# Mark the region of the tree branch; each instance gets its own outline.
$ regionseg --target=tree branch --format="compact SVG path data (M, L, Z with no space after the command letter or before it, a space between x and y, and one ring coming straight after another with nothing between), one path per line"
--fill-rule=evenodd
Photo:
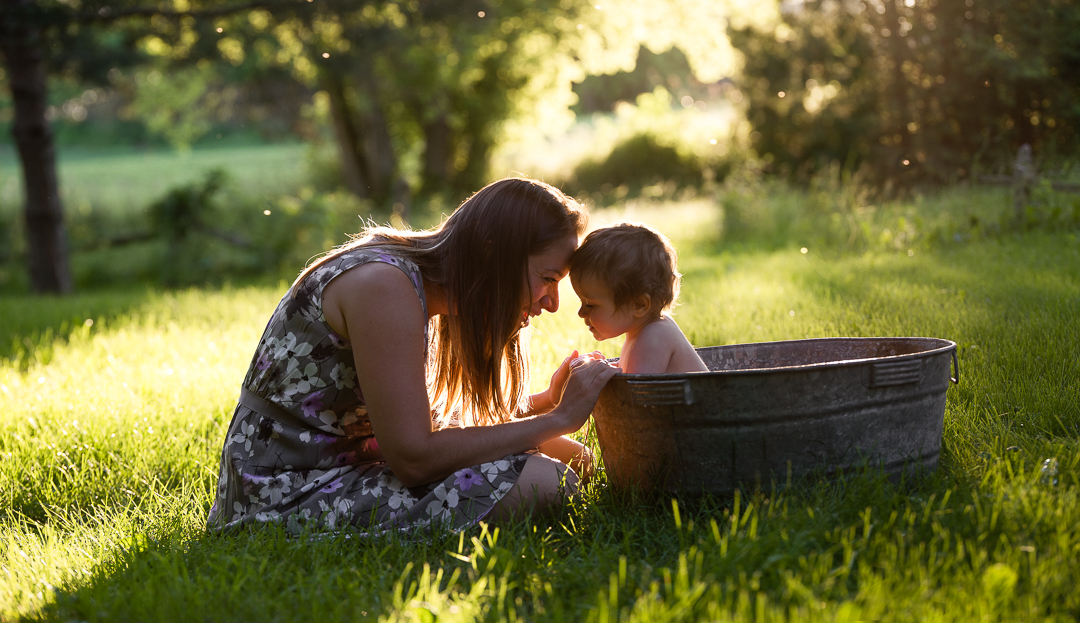
M103 7L96 12L90 13L83 13L74 17L73 21L80 23L102 22L118 20L128 17L162 17L170 19L179 19L187 17L200 18L210 18L227 16L246 11L262 8L292 8L307 7L312 4L312 0L296 0L292 1L270 0L257 0L252 2L213 9L186 11L178 11L155 8L133 8L113 11L110 7Z

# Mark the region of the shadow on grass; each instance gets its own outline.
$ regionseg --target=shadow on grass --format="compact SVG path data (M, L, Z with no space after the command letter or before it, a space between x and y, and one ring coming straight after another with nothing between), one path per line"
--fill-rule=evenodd
M91 334L102 329L115 319L123 316L138 308L153 296L153 291L147 288L132 289L113 289L82 293L62 297L25 294L8 294L0 299L0 360L15 360L22 368L33 362L48 364L55 344L67 342L74 334Z
M167 289L145 285L101 288L64 296L21 294L6 294L0 298L0 363L7 363L24 371L33 363L47 365L52 359L54 348L77 336L87 337L111 327L161 297L193 289L208 292L226 291L248 287L280 288L281 280L273 276L234 279L222 278L217 281L180 289Z

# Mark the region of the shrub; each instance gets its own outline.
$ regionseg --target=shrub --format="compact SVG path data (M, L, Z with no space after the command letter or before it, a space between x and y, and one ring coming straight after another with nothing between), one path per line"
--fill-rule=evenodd
M642 133L633 136L616 145L605 159L599 160L588 159L582 162L575 168L570 186L574 192L609 192L614 188L625 187L633 194L638 194L644 187L668 183L678 188L701 185L705 181L704 164L696 157L681 153L676 147L662 144L652 134Z

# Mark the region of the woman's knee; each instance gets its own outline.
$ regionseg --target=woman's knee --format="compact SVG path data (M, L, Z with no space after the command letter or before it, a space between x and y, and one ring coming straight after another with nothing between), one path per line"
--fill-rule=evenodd
M580 482L578 475L564 463L556 459L543 454L535 454L528 459L523 467L517 486L525 485L524 495L553 501L557 498L566 498L577 494Z
M495 519L506 519L526 513L531 515L547 511L563 505L568 498L578 494L579 480L574 471L561 462L542 454L534 454L526 462L517 482L495 507Z

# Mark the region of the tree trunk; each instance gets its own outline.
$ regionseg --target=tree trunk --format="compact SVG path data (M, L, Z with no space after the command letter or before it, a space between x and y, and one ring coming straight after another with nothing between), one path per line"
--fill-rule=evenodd
M422 125L425 141L425 146L422 163L422 193L429 194L445 189L448 183L450 175L450 147L451 131L445 114L440 114Z
M58 189L53 134L46 118L47 96L47 77L41 44L40 27L28 19L16 24L9 15L0 19L0 45L5 55L15 112L12 134L16 142L23 171L25 194L25 215L28 249L28 259L32 288L37 293L69 293L72 288L63 215ZM24 8L32 4L29 0L15 0Z
M339 75L326 70L323 75L323 83L330 100L330 109L336 141L338 147L343 180L351 192L362 199L371 196L367 172L368 166L361 145L360 131L354 122L353 113L345 96L343 83Z
M366 157L370 196L378 203L384 203L393 196L394 190L398 185L397 162L383 109L380 91L377 78L370 68L361 67L357 73L366 105L361 105L357 118L360 126L363 130L363 147Z

